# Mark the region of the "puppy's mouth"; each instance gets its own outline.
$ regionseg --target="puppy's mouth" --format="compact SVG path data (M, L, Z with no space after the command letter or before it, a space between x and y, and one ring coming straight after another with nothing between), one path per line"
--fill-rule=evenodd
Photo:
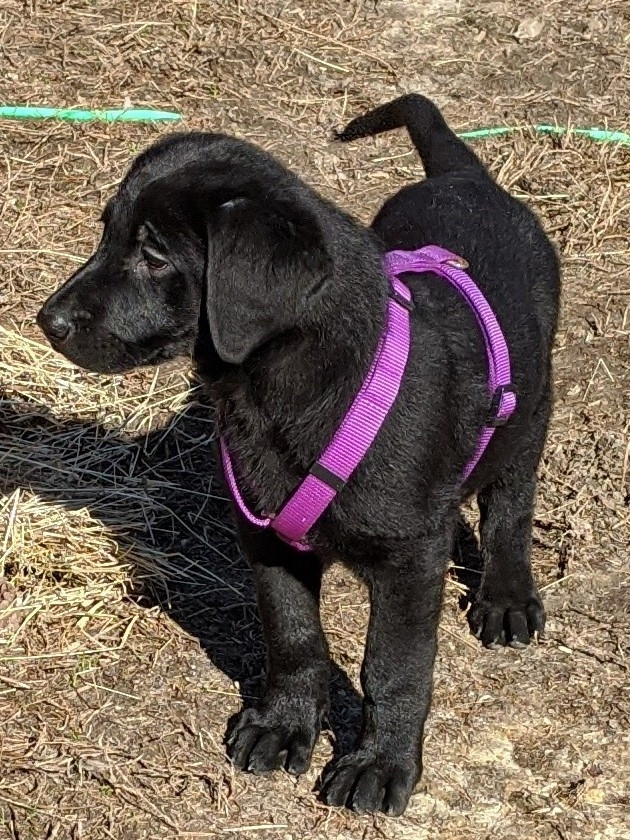
M192 356L192 351L195 337L193 333L183 333L180 337L172 339L166 344L146 353L142 354L135 366L147 366L154 365L169 361L182 356Z
M76 365L90 372L106 374L126 373L140 367L154 366L174 359L181 356L191 356L194 343L194 332L184 331L180 335L170 336L167 342L154 339L141 343L131 343L112 332L99 339L94 333L86 334L78 331L66 339L60 340L50 337L48 339L53 349L63 355Z

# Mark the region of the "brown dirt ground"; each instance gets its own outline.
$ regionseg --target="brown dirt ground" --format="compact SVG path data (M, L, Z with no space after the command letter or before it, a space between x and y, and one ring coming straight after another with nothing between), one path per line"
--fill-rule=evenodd
M534 838L561 840L629 838L628 567L630 536L630 287L628 283L630 149L522 134L477 145L499 180L538 210L564 258L564 310L555 353L558 404L541 472L533 562L551 615L545 640L524 652L485 652L468 634L455 577L447 588L423 781L403 819L363 818L319 804L311 790L331 750L331 738L322 737L311 772L296 782L284 774L262 779L232 772L221 741L228 718L257 690L262 655L249 572L235 549L226 504L214 495L208 451L212 415L188 392L188 372L177 367L108 378L80 373L48 350L31 322L38 303L91 251L99 209L135 153L167 127L5 123L1 124L0 287L0 469L4 496L0 501L0 840L250 837L286 840L373 838ZM403 133L342 149L329 142L330 129L363 108L410 89L435 96L456 129L546 121L627 129L630 106L630 7L627 0L472 2L464 0L310 2L238 0L103 3L99 0L0 0L0 102L118 107L125 103L182 110L188 128L221 129L244 136L275 152L330 197L368 221L385 196L422 172ZM346 742L357 719L357 680L367 615L366 593L340 568L327 581L323 614L340 672L335 683L335 729Z

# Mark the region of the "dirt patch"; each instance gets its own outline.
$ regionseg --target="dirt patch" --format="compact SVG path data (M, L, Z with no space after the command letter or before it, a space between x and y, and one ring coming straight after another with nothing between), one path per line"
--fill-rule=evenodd
M15 840L246 837L347 840L358 838L629 838L627 757L630 500L630 300L627 276L630 198L630 151L626 148L521 134L476 145L500 181L539 212L564 260L563 315L555 352L557 408L541 471L533 560L550 617L546 640L523 653L483 651L471 637L458 602L464 590L454 577L447 587L423 780L404 819L361 818L320 805L311 791L332 749L332 736L322 736L311 771L297 782L280 773L266 780L233 773L224 755L222 737L229 717L258 692L262 649L249 571L236 550L227 507L212 480L212 413L189 388L187 371L178 366L121 377L96 377L76 370L43 344L31 320L39 303L90 251L98 235L99 210L134 154L166 130L160 126L24 124L1 123L0 288L0 612L0 837ZM144 2L104 3L0 1L1 101L120 108L124 103L182 110L188 127L235 132L275 152L325 194L368 221L387 194L422 173L403 133L340 148L330 142L330 130L363 108L410 89L435 96L456 129L546 121L627 129L630 13L626 0L587 3L357 2ZM368 613L365 594L343 569L335 569L325 584L324 619L336 664L333 723L337 736L350 741L359 719L358 676Z

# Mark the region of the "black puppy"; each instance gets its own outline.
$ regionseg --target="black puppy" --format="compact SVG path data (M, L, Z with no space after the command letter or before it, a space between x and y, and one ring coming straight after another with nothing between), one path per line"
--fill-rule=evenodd
M489 412L486 353L474 315L457 291L433 273L404 275L414 297L411 352L400 394L366 458L309 536L314 552L298 553L269 531L250 526L236 510L241 542L254 570L268 659L265 690L259 709L244 711L231 736L230 751L236 766L259 773L282 766L298 775L306 770L328 706L329 655L319 616L321 572L329 562L340 559L368 583L372 610L361 678L365 697L363 728L356 750L333 764L321 781L324 801L366 812L402 813L421 772L423 726L428 712L442 592L460 501L475 492L480 506L484 574L469 620L485 645L523 645L544 627L544 613L530 569L531 528L536 476L551 409L550 351L557 320L559 272L556 254L533 214L496 185L476 156L449 130L436 106L422 96L406 96L354 120L338 138L345 141L406 125L422 158L428 179L389 198L369 231L321 197L265 152L227 136L198 133L168 136L140 156L103 212L104 235L95 255L43 305L38 320L53 346L81 367L111 373L189 353L217 401L220 432L227 438L247 504L255 511L277 511L326 446L367 374L384 326L388 285L380 265L383 251L438 244L467 258L471 273L491 303L507 338L519 400L515 414L496 434L480 465L462 487L461 474Z

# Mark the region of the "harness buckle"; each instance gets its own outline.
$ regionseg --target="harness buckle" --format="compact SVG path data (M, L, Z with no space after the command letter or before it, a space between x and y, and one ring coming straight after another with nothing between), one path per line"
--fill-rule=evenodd
M465 258L455 255L453 257L445 260L445 263L454 268L456 268L464 271L469 268L469 262Z
M504 395L509 394L517 395L517 389L513 384L509 384L501 385L496 388L492 396L491 401L488 418L486 422L486 426L493 428L501 427L505 425L510 418L513 410L504 415L499 414L501 410Z

